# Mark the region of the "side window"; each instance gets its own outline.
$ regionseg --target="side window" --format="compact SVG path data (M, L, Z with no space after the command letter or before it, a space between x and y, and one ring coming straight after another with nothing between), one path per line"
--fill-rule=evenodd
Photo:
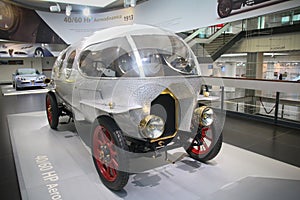
M82 73L87 76L98 77L116 77L116 72L113 66L112 56L113 57L115 57L115 54L117 47L110 47L105 49L96 51L86 50L81 54L79 65L79 68Z
M66 56L66 54L65 52L59 60L59 63L58 68L61 73L62 65L63 67L63 62Z
M98 77L110 77L133 76L138 76L139 71L136 64L135 59L131 52L132 50L126 38L122 37L123 38L118 38L95 44L88 47L81 53L79 61L79 71L87 76Z
M71 52L67 60L66 70L65 73L65 77L68 78L70 77L72 71L72 67L75 59L76 54L76 50L75 50Z
M64 55L59 56L57 60L55 65L56 65L54 69L54 74L59 78L60 78L62 71L63 63L66 56L66 53L62 54Z

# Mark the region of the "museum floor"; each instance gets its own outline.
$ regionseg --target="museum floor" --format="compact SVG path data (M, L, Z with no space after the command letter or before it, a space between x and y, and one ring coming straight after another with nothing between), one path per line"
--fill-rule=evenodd
M300 165L300 131L295 129L280 127L242 118L227 116L225 126L223 131L224 135L224 142L274 159L299 167ZM0 189L1 199L8 199L13 200L21 199L16 172L13 155L7 120L7 115L11 114L24 113L36 111L43 111L44 109L45 94L26 94L28 95L6 96L0 96L0 131L0 157L1 163L0 168L1 172L0 181Z

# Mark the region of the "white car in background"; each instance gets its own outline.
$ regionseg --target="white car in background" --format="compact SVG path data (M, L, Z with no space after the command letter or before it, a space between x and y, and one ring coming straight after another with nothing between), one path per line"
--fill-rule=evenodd
M17 90L18 90L22 88L44 87L47 85L44 83L45 75L41 73L37 70L33 68L18 68L14 74L12 74L12 81L13 87Z
M295 81L300 82L300 75L298 75L298 76L292 79L292 81Z

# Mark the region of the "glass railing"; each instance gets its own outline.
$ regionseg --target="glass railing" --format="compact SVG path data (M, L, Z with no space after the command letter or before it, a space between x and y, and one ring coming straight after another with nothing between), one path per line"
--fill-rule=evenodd
M211 97L216 96L224 99L222 103L212 104L215 107L221 108L228 112L244 114L254 117L259 117L267 119L277 124L281 122L298 124L300 128L300 82L284 81L265 80L226 78L218 78L206 77L205 81L208 86Z

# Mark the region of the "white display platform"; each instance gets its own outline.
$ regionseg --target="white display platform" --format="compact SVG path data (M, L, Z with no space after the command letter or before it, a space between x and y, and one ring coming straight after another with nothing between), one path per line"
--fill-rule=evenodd
M34 94L45 93L49 91L48 89L41 88L29 89L31 88L27 89L22 89L17 91L12 85L4 85L2 86L1 87L2 95L5 96L19 95L30 94Z
M51 130L48 125L45 112L28 113L8 115L8 121L22 198L24 200L62 199L66 200L127 199L197 199L256 200L260 199L267 200L283 199L298 200L300 196L300 169L296 167L229 145L224 143L220 153L215 159L208 164L204 164L187 157L177 163L165 165L145 172L131 175L128 183L122 192L113 192L109 190L100 182L89 153L77 135L73 126L63 125L59 131Z

